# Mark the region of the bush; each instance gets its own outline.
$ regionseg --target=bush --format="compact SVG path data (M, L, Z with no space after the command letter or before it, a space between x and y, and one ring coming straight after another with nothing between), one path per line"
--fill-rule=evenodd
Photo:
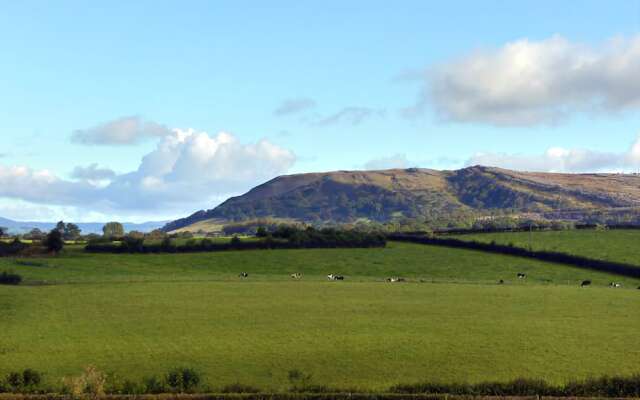
M11 285L19 285L22 281L23 280L21 275L11 272L3 271L0 275L0 284Z
M64 379L63 384L63 393L77 398L88 395L94 398L100 397L105 395L106 375L98 370L93 366L87 366L79 377L69 377Z
M165 380L167 385L172 391L182 393L187 393L192 391L197 388L200 383L201 378L198 372L191 368L177 368L170 371L166 376Z

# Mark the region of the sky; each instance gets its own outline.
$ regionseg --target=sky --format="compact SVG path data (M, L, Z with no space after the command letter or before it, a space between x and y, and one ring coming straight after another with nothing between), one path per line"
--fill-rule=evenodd
M339 170L422 167L453 170L477 164L517 169L556 172L640 171L640 0L612 1L335 1L108 1L3 1L0 17L0 216L19 220L128 221L167 220L208 208L281 174Z

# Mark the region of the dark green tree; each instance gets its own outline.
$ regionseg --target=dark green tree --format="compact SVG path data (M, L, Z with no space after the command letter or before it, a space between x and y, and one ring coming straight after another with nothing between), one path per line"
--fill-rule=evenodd
M51 252L58 253L62 250L64 246L64 242L62 234L58 229L54 229L49 232L46 238L44 244L47 249Z

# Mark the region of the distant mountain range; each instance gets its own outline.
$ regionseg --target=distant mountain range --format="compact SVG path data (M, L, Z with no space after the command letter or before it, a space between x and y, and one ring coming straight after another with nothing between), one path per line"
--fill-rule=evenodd
M33 222L15 221L0 217L0 227L8 228L9 232L17 234L22 233L26 233L36 228L44 231L48 231L54 228L57 222ZM166 221L157 221L159 222L129 223L123 223L126 232L131 231L150 232L163 226L168 222ZM101 234L105 222L90 222L88 223L76 223L80 228L84 234L94 233Z
M349 222L361 219L383 222L398 218L419 218L444 224L462 216L480 217L500 213L512 215L527 215L551 219L571 219L578 220L601 210L613 210L617 213L636 215L640 205L640 176L636 174L574 174L522 172L482 166L474 166L458 170L442 171L415 168L374 171L342 171L281 176L254 188L244 195L231 198L213 209L199 211L188 217L171 222L164 227L165 231L196 230L225 223L260 218L288 219L307 222Z

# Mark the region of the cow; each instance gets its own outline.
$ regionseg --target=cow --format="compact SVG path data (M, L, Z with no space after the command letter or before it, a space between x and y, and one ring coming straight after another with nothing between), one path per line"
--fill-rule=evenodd
M524 279L528 276L524 273L517 273L517 278L520 279Z
M404 278L398 277L391 277L386 279L387 282L404 282L405 280Z
M291 278L294 279L300 279L302 278L302 274L300 273L293 273L292 275L291 273Z
M618 288L622 287L622 283L612 282L608 285L612 288Z
M345 279L344 276L340 275L335 275L335 280L341 280L341 281Z
M498 283L499 284L504 284L504 280L502 279L500 279Z
M586 280L582 281L581 285L579 286L584 287L591 285L591 280Z
M328 280L332 280L330 281L337 280L344 280L344 276L335 274L330 274L328 275L327 276Z
M239 275L239 277L245 279L243 278L248 278L249 274L248 276L248 273L244 272L241 272Z

